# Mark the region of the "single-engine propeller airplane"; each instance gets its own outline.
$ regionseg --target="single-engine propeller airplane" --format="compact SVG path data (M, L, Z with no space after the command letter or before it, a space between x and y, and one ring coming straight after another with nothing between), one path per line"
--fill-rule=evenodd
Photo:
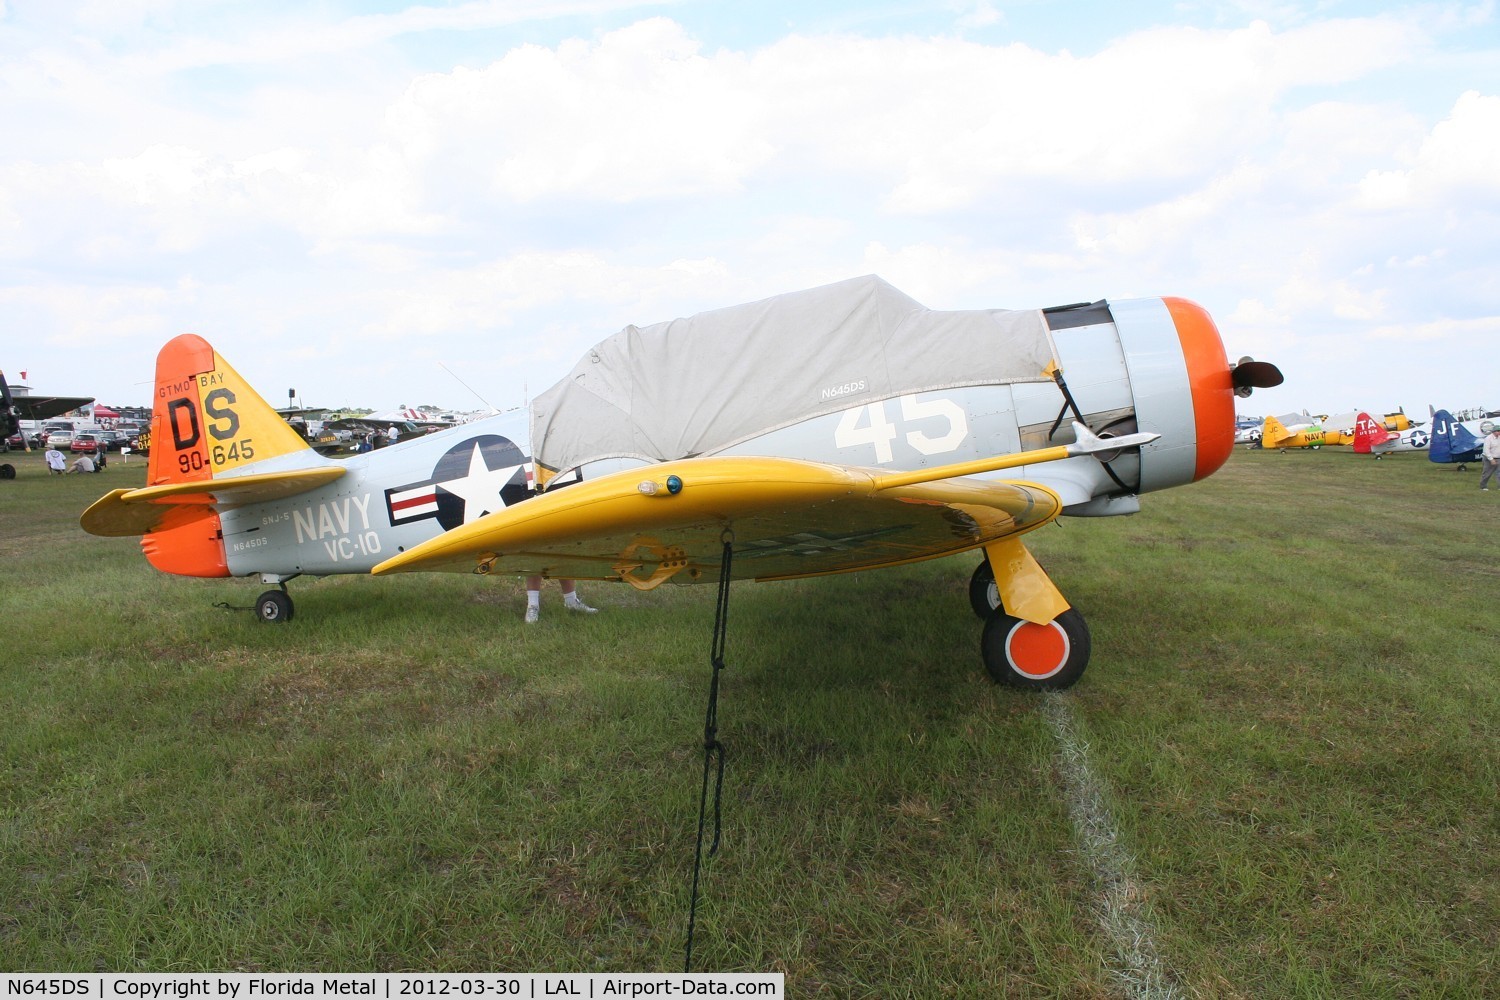
M859 571L982 549L970 587L971 606L983 617L982 658L995 680L1026 688L1064 688L1076 682L1090 658L1088 627L1025 548L1021 536L1063 515L1098 516L1135 513L1140 494L1201 480L1223 465L1233 447L1235 398L1282 381L1276 366L1246 358L1231 365L1209 314L1177 297L1101 302L1037 310L931 311L872 275L642 328L632 326L594 346L569 375L529 406L336 462L314 453L203 338L188 334L171 340L158 355L148 486L108 493L81 515L82 526L98 536L142 535L144 555L160 571L199 577L258 577L272 586L255 604L261 620L288 621L294 614L286 583L297 576L434 570L618 581L646 591L661 584L719 582L732 555L732 575L766 581Z
M1438 464L1456 464L1458 473L1466 471L1468 463L1480 461L1484 438L1490 433L1494 423L1492 419L1459 421L1447 409L1438 409L1432 414L1431 433L1428 449L1429 461Z
M1378 461L1387 454L1425 450L1428 446L1429 438L1428 432L1404 419L1393 421L1390 414L1383 422L1363 411L1357 415L1353 433L1353 451L1357 454L1373 454ZM1399 427L1391 427L1392 423L1404 424Z
M1279 449L1282 453L1291 448L1320 448L1326 443L1330 443L1322 425L1314 419L1294 419L1289 416L1285 417L1267 416L1264 422L1260 441L1262 449Z

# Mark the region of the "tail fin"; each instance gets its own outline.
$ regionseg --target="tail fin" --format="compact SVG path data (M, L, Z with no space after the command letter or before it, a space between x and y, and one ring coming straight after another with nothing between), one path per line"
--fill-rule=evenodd
M242 478L271 459L292 456L270 467L281 471L326 463L200 336L185 334L170 340L158 354L147 477L148 489ZM229 575L219 516L210 495L206 494L163 509L142 539L142 549L153 566L162 571L182 575L208 577Z
M1438 409L1433 414L1429 447L1429 460L1435 463L1445 464L1464 460L1464 456L1475 451L1481 445L1477 438L1445 409Z
M1360 412L1355 423L1353 449L1356 454L1371 454L1373 446L1386 443L1394 436L1386 428L1384 424L1371 417L1368 413Z
M1277 447L1280 442L1290 437L1290 433L1282 423L1275 416L1267 416L1263 424L1261 442L1262 447L1268 449Z
M202 337L186 333L168 342L158 354L147 483L151 486L216 479L244 474L245 467L288 455L307 456L305 463L294 459L276 463L279 468L324 464L320 456L282 419Z

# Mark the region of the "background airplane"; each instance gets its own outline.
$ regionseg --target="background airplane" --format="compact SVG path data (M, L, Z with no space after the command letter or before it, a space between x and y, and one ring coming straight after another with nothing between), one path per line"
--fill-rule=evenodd
M1355 411L1323 417L1318 422L1324 432L1323 445L1352 445L1356 443L1357 423L1362 418L1371 419L1375 425L1391 432L1399 432L1409 428L1413 425L1400 408L1396 412L1386 414L1377 421L1364 411Z
M1263 448L1285 450L1291 448L1319 448L1324 444L1325 434L1321 425L1304 414L1283 417L1267 416L1262 427L1261 444Z
M1495 423L1490 419L1459 421L1446 409L1435 410L1432 418L1428 454L1430 462L1441 464L1456 464L1458 472L1466 471L1467 463L1479 460L1484 436L1490 433Z
M1264 448L1320 448L1324 446L1346 446L1356 444L1357 424L1361 418L1374 419L1362 411L1352 411L1345 414L1314 416L1305 412L1267 418L1257 439ZM1410 420L1399 410L1373 422L1391 432L1404 431L1412 427Z
M1357 417L1353 433L1353 449L1356 454L1373 454L1378 461L1387 454L1427 450L1429 443L1429 432L1419 427L1411 426L1410 421L1403 421L1407 426L1398 430L1390 427L1390 415L1384 420L1379 420L1362 411Z
M873 276L619 333L595 346L573 372L524 410L513 411L335 462L314 453L202 338L186 334L167 343L158 358L148 486L108 493L81 516L84 529L105 536L141 534L146 558L161 571L200 577L255 576L280 588L262 593L256 611L266 621L290 621L294 608L285 584L297 576L430 570L608 580L647 590L664 583L790 579L891 566L980 548L984 556L970 583L971 606L984 618L981 656L994 679L1021 687L1065 688L1081 677L1091 650L1087 626L1028 552L1019 537L1063 515L1102 516L1136 512L1140 494L1194 482L1220 468L1233 446L1235 397L1282 380L1274 366L1245 359L1231 366L1208 313L1182 298L1106 301L1042 310L931 311Z
M4 373L0 370L0 443L6 442L13 435L21 434L23 450L30 450L30 442L21 431L21 420L44 420L71 411L94 401L94 397L33 396L27 391L13 393ZM0 479L15 479L15 468L8 463L0 464Z
M1264 419L1259 417L1236 417L1234 443L1258 446L1261 440Z

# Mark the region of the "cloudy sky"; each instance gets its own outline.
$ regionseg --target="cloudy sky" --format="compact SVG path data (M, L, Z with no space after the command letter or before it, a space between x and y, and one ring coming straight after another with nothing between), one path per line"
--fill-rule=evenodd
M1246 412L1500 406L1500 17L1492 0L1404 3L1299 0L1084 2L936 0L631 2L627 0L377 0L0 0L0 368L42 390L146 404L157 348L177 332L200 332L278 406L293 386L309 405L507 407L550 386L589 345L619 329L874 272L933 308L1025 307L1169 293L1197 300L1215 315L1230 351L1278 361L1288 382L1241 407Z

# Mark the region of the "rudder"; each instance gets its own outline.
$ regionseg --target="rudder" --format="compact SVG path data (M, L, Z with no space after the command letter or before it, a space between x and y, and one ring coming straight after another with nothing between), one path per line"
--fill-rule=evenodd
M1371 454L1373 446L1386 443L1394 436L1386 428L1384 424L1373 419L1368 413L1360 412L1356 419L1353 447L1354 452L1358 454Z
M1477 440L1445 409L1439 409L1434 412L1431 425L1432 429L1428 452L1430 461L1440 464L1446 464L1460 461L1459 456L1471 451L1477 444Z
M314 465L321 461L313 450L202 337L185 333L168 342L158 355L147 481L149 485L199 481L234 475L245 466L288 454L305 453Z
M1262 447L1267 449L1277 447L1281 442L1292 436L1286 428L1275 416L1267 416L1263 424L1261 442Z
M158 354L147 476L148 487L234 477L243 467L283 455L306 454L309 466L323 461L201 336L185 333L168 342ZM170 511L159 526L142 536L141 546L149 562L162 572L199 577L228 576L220 518L208 494Z

